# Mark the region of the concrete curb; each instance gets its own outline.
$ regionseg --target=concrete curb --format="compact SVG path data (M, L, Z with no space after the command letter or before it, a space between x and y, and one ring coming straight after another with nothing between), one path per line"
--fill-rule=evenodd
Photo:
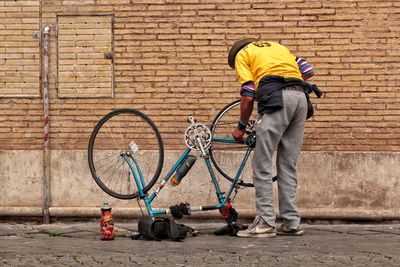
M371 210L349 209L318 208L316 209L300 209L301 214L303 219L342 220L400 220L400 210ZM50 217L97 217L101 214L99 208L95 207L51 207L49 211ZM0 216L5 217L38 217L43 216L42 209L37 207L0 207ZM119 207L113 209L114 216L124 218L138 218L142 216L142 212L139 208L117 208ZM221 218L220 212L213 210L215 211L199 212L193 213L190 218L207 219ZM253 218L255 214L255 209L237 209L240 218ZM145 209L143 211L146 215Z

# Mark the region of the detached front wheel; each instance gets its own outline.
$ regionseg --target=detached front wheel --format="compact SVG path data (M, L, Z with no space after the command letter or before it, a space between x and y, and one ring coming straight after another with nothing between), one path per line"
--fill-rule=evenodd
M116 198L123 199L133 199L138 197L138 189L129 166L122 156L125 153L130 153L135 159L143 176L143 190L145 194L157 181L163 165L164 155L164 150L161 136L156 126L148 116L134 109L119 109L111 112L104 116L97 124L93 130L89 140L88 151L88 160L90 171L94 179L101 189L108 194Z

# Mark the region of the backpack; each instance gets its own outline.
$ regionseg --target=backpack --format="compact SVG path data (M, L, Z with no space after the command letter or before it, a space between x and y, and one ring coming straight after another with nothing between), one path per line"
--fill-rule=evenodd
M191 232L193 236L197 232L193 229L183 224L176 224L174 220L170 220L169 218L158 218L144 217L139 220L138 225L138 234L132 235L131 239L139 239L142 237L148 240L154 240L158 241L165 240L180 241L186 238L188 232Z

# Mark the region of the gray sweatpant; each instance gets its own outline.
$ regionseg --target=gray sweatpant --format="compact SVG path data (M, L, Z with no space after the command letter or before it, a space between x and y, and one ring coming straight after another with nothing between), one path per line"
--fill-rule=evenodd
M274 151L277 151L277 158L276 162L278 179L279 211L285 226L290 229L296 229L300 222L300 216L296 204L296 194L297 182L296 165L303 141L304 128L307 112L307 101L304 93L299 91L283 90L283 108L270 114L264 114L257 126L256 135L256 145L252 163L253 171L253 178L256 194L256 208L257 216L261 216L269 225L275 226L275 216L273 205L272 158Z

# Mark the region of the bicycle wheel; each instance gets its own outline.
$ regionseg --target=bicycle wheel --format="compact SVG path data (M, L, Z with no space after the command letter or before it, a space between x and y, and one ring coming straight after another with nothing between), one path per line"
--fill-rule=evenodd
M138 197L138 189L128 164L120 154L128 151L134 157L138 164L143 175L144 184L142 189L145 193L155 184L160 174L162 168L164 157L164 153L163 144L160 133L155 125L145 114L133 109L118 109L107 114L97 123L89 139L88 152L88 161L90 170L93 177L96 182L104 192L116 198L123 199L132 199ZM132 144L136 144L138 151L132 151Z
M213 141L210 151L210 157L215 167L220 174L231 182L233 181L248 148L247 144L217 142ZM214 119L210 129L213 137L232 138L231 131L236 127L237 127L240 116L240 100L236 100L223 108ZM240 178L244 182L240 185L252 187L253 186L251 165L248 161Z

